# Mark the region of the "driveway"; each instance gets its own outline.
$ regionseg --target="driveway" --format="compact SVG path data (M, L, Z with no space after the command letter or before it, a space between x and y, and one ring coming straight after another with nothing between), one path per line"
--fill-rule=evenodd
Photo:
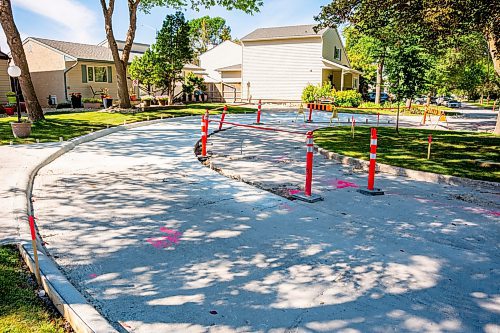
M364 197L352 187L339 187L338 179L362 185L364 176L316 156L319 172L314 179L325 178L322 203L309 204L293 201L221 175L200 164L193 154L193 145L199 137L200 119L176 119L169 122L124 131L81 145L42 169L34 185L35 208L41 234L51 254L74 285L120 330L134 332L460 332L494 332L499 330L499 237L497 201L487 203L495 194L386 176L379 177L377 181L388 193L382 197ZM241 152L230 141L235 138L237 145L244 137L244 153L249 154L261 144L269 156L265 163L252 165L263 178L299 186L302 182L300 157L305 149L302 140L284 135L259 142L249 133L231 129L210 138L212 152L230 157ZM292 114L265 114L266 125L294 127ZM253 116L229 116L233 120L252 123ZM242 173L248 173L248 164L237 166ZM307 130L299 125L296 130Z

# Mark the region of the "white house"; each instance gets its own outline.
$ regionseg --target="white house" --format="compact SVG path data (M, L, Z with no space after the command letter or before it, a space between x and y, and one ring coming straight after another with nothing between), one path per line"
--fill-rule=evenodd
M206 75L204 78L206 83L208 98L213 101L235 101L241 99L241 75L242 53L242 46L231 41L225 41L199 56L200 65L205 71Z
M320 84L329 81L337 90L358 89L360 72L350 68L350 64L340 37L336 29L326 28L316 33L313 29L314 25L292 26L257 29L241 39L242 45L242 99L246 100L285 101L300 101L303 88L309 83L314 84Z

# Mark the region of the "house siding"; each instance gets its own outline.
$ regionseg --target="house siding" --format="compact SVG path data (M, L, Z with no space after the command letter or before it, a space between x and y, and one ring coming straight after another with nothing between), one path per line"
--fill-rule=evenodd
M337 32L335 29L329 29L323 33L323 47L322 54L323 58L328 60L345 66L349 66L349 62L344 48ZM334 56L334 50L335 46L341 50L341 60L335 59Z
M11 89L10 78L7 72L8 66L8 60L6 60L0 59L0 104L8 103L7 102L7 100L6 93L11 91Z
M94 97L92 93L91 86L96 91L103 89L108 89L108 94L117 101L118 97L118 91L116 79L116 70L114 64L109 62L102 62L80 61L66 73L66 83L68 94L68 98L73 93L81 93L83 98L90 98ZM111 66L112 70L112 82L82 82L82 65L85 65L86 67L93 66L97 67L102 66L106 67ZM66 66L69 68L75 64L75 62L67 62ZM129 88L129 91L132 86L132 81L127 80ZM100 96L96 96L97 99Z
M23 44L32 80L39 103L44 107L48 106L47 96L56 94L58 102L64 102L65 98L64 93L64 72L65 66L64 55L34 41L29 40Z
M200 66L205 70L208 75L209 76L204 79L208 82L220 82L221 78L221 74L215 70L217 69L234 65L241 64L242 62L242 46L230 41L225 41L212 49L202 54L199 58L200 62Z
M249 98L267 100L282 100L299 101L304 87L309 83L318 84L322 78L322 69L323 65L321 60L322 50L322 41L318 36L311 38L259 41L247 41L243 43L243 64L242 75L243 99Z

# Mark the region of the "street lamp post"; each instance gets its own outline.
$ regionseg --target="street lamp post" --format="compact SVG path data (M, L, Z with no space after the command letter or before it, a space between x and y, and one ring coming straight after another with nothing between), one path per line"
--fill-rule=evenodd
M16 104L18 119L19 124L21 121L21 111L19 99L18 88L18 79L21 74L21 70L18 66L14 65L13 66L9 66L8 71L8 75L14 79L15 92L16 96Z

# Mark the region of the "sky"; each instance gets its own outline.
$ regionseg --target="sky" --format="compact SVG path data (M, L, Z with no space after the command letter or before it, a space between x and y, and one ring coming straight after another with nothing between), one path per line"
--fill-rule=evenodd
M99 0L12 0L14 18L23 40L28 37L36 37L82 43L97 44L105 39L103 16ZM259 13L251 15L235 10L231 11L218 7L196 11L189 9L183 10L187 19L191 19L207 15L223 17L232 30L232 37L240 38L257 28L315 23L313 17L319 13L322 5L328 4L331 0L263 0L264 4ZM156 30L160 28L166 15L175 11L171 9L162 7L153 9L150 14L139 13L135 42L150 43L154 42ZM128 12L125 0L116 0L116 5L113 21L115 35L116 39L124 39L128 26ZM3 30L0 29L0 49L5 52L9 51Z

